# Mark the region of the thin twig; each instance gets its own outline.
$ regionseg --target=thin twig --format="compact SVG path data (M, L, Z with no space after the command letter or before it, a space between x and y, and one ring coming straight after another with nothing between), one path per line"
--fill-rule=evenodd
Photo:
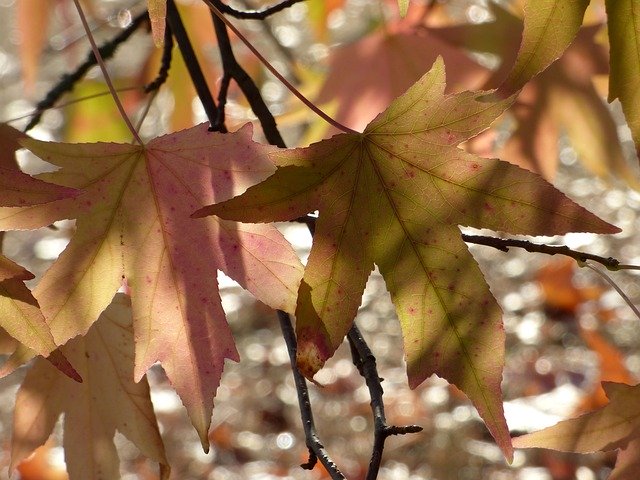
M280 3L271 6L261 10L244 11L240 11L233 8L219 0L213 0L217 8L222 12L239 19L245 19L262 20L291 6L304 0L285 0Z
M279 81L283 83L288 90L292 93L311 110L331 125L346 133L359 133L341 124L332 118L315 105L309 100L282 75L275 69L271 63L267 61L236 27L226 18L214 4L212 0L203 0L210 8L215 15L223 21L226 25L247 47Z
M305 379L298 369L296 364L297 346L295 334L289 315L282 311L278 310L277 314L279 319L280 325L287 348L295 383L305 436L310 455L309 460L306 464L301 465L303 468L311 470L319 459L333 480L337 480L346 479L337 466L331 459L319 438L316 431L309 397L307 384Z
M210 124L214 125L218 115L217 108L206 81L181 18L173 0L167 0L167 23L171 30L175 38L190 75L198 96L202 104Z
M536 244L526 240L506 239L494 237L462 234L462 238L465 242L470 243L488 246L506 252L512 247L521 248L529 252L536 253L543 253L549 255L554 255L558 254L570 257L581 263L591 260L604 266L609 270L613 271L626 270L640 270L640 266L634 265L622 264L616 259L612 257L604 257L584 252L576 251L571 249L566 246L558 246L542 244Z
M99 49L92 34L81 6L78 0L73 0L86 33L92 49L110 92L121 116L127 127L135 139L138 144L143 145L143 143L134 127L125 110L114 87Z
M385 441L390 435L401 435L420 432L424 429L418 425L400 426L387 425L383 399L383 389L381 383L382 379L378 375L375 356L374 356L354 321L347 335L352 354L353 361L359 372L365 379L370 394L372 411L374 420L374 442L366 480L373 480L377 478L380 468Z
M285 144L280 134L275 120L263 99L261 94L258 88L251 78L237 61L233 52L226 25L220 18L212 13L212 18L220 52L224 74L222 83L220 93L219 102L226 103L226 89L228 80L232 78L238 85L247 99L253 111L260 121L265 137L269 143L279 147L284 148ZM224 122L220 125L214 125L212 129L224 128ZM224 114L221 114L219 118L224 119Z
M42 100L37 103L34 113L27 115L33 117L24 129L26 133L40 122L42 115L46 110L51 109L62 96L66 93L72 91L76 83L84 77L90 68L97 64L97 59L93 51L89 51L86 60L80 65L72 73L63 75L60 80L45 96ZM118 47L122 44L146 21L148 21L148 13L144 11L133 19L129 25L112 39L103 44L98 50L101 56L105 60L111 58L115 53ZM124 91L122 89L115 91Z
M172 61L173 39L172 31L170 26L166 24L164 39L163 56L162 54L161 65L158 74L154 80L145 86L144 91L147 93L158 90L167 80Z

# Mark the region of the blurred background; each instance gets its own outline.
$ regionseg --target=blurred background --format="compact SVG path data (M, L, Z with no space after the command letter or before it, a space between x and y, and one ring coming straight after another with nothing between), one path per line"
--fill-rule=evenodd
M522 1L457 0L412 2L407 19L399 19L395 0L306 0L262 22L235 22L278 70L325 111L352 128L361 129L428 69L438 54L445 58L449 91L495 87L510 66L519 45ZM514 434L535 430L607 404L600 382L606 380L635 384L640 373L640 331L637 318L618 293L593 271L578 268L574 262L515 250L504 253L472 244L471 249L503 310L508 348L503 385L507 421ZM616 236L581 234L536 239L640 265L638 173L633 144L617 104L605 104L608 45L601 25L605 19L601 2L592 2L582 31L565 56L527 86L496 128L470 142L464 148L484 156L498 156L540 173L575 200L624 230ZM215 400L210 453L203 455L198 438L159 366L149 372L152 396L175 479L328 479L320 465L310 472L298 467L308 459L289 362L275 314L220 273L224 304L242 359L238 364L228 363ZM435 377L413 390L408 389L399 326L382 278L376 272L369 280L357 321L378 360L389 424L421 424L423 432L388 439L380 479L596 480L606 478L615 461L615 453L584 456L539 450L516 451L513 464L508 466L472 406L459 391ZM72 71L89 56L89 47L72 2L65 0L0 0L0 120L22 129L39 102L63 75ZM108 62L108 68L128 111L145 139L207 121L179 54L175 50L168 81L154 96L141 89L157 75L162 51L153 46L147 27L142 25ZM344 344L316 378L325 387L309 386L319 436L348 479L364 479L371 449L372 423L368 392ZM71 141L131 141L130 136L115 109L99 70L95 67L50 109L29 133L39 139ZM237 58L257 83L290 146L306 145L335 133L289 94L285 87L263 69L242 43L233 39ZM39 276L58 255L75 227L69 220L39 231L7 233L2 252ZM207 10L197 1L176 2L215 98L221 73L215 36ZM146 6L146 1L84 0L95 37L101 44L123 31ZM12 478L45 480L66 479L59 427L50 442L20 466ZM0 380L0 478L7 476L13 402L24 370ZM157 471L125 438L117 436L125 480L157 478ZM230 130L256 118L237 88L231 88L226 112ZM279 226L305 260L312 241L304 226L284 223ZM608 273L633 303L640 297L636 273ZM48 166L22 150L18 159L24 170L36 174ZM231 3L238 9L260 8L269 2L242 0ZM10 341L1 350L10 351Z

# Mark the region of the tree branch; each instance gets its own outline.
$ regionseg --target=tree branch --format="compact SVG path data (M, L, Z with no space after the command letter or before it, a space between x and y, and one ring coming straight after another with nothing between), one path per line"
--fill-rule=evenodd
M211 14L221 56L224 74L223 82L225 78L234 80L238 85L247 99L253 111L259 120L261 124L265 137L270 144L283 148L287 147L279 132L275 119L265 103L257 86L246 72L239 64L236 59L233 51L225 23L216 14L212 13ZM216 129L220 127L224 128L224 124L212 126ZM224 120L224 113L220 117ZM219 98L221 104L223 100Z
M590 260L605 266L609 270L613 271L624 270L640 270L640 266L632 265L622 264L616 259L612 257L607 258L592 254L573 250L564 245L560 246L541 244L536 244L526 240L506 239L494 237L462 234L462 238L465 242L475 244L488 246L506 252L512 247L521 248L529 252L536 253L543 253L549 255L554 255L558 254L570 257L574 259L579 263L583 263Z
M285 0L279 3L261 10L245 11L240 11L233 8L219 0L212 0L212 2L221 12L239 19L245 19L262 20L291 6L304 0Z
M374 443L366 480L373 480L377 478L380 468L385 441L389 436L420 432L424 429L418 425L400 426L387 425L384 407L382 381L378 374L375 357L363 337L357 326L354 322L347 336L351 350L353 361L359 372L365 379L371 398L371 405L374 421Z
M69 74L64 74L59 81L45 96L42 100L37 103L33 116L23 131L27 132L35 127L40 121L43 113L54 106L59 99L66 93L72 91L76 84L85 76L89 69L97 64L97 59L92 50L90 50L84 62L77 67L75 71ZM130 37L145 21L148 22L148 12L144 11L133 19L130 25L120 32L112 39L108 41L98 48L101 57L106 60L112 57L120 45L127 41Z
M211 125L214 125L218 116L217 108L206 81L178 11L173 0L167 0L167 23L171 30L175 38L190 75L198 96L203 106L208 119Z
M331 459L319 438L316 431L309 397L307 384L305 379L298 369L296 364L297 344L294 330L291 321L290 316L285 312L278 310L277 312L284 339L287 347L296 388L306 442L309 449L309 461L300 467L310 470L313 469L318 459L319 459L333 480L347 479L346 478Z

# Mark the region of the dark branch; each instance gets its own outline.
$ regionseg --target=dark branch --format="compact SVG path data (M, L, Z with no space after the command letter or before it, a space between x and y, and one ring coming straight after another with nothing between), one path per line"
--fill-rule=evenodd
M319 459L333 480L338 480L346 478L331 459L320 440L316 432L306 381L298 369L296 362L297 347L295 334L288 314L279 310L278 315L283 336L286 343L290 359L291 367L293 373L303 425L307 445L309 449L309 461L301 466L306 469L312 469Z
M274 5L258 11L257 10L251 11L240 11L231 7L219 0L212 0L212 2L221 12L239 19L247 19L262 20L291 6L304 0L285 0L280 3Z
M462 238L465 242L475 244L488 246L506 252L512 247L521 248L529 252L536 253L543 253L549 255L555 255L557 254L571 257L581 264L589 260L602 264L608 269L613 271L625 269L640 269L640 267L636 267L631 265L621 265L619 261L611 256L607 258L592 254L572 250L566 246L555 246L543 244L536 244L525 240L507 239L492 237L462 234Z
M39 123L44 112L55 105L58 100L66 93L72 91L76 84L85 76L89 69L97 64L96 58L91 50L87 55L86 59L82 64L77 67L75 71L69 74L64 74L59 81L36 106L36 112L23 131L27 132ZM112 39L108 41L98 49L103 59L106 60L112 57L115 53L118 47L130 38L130 37L143 23L148 22L148 12L144 11L133 19L130 25L120 32Z
M211 15L218 42L223 68L224 78L229 78L234 80L238 85L247 99L253 111L259 120L261 124L265 137L270 144L283 148L287 147L279 132L274 118L263 99L258 88L251 78L237 61L233 52L227 29L223 21L213 13ZM213 125L214 130L224 126L222 125ZM224 118L224 114L220 116Z
M157 90L163 85L168 77L169 70L171 65L173 45L173 37L170 26L166 25L165 31L163 53L161 61L161 66L157 76L153 81L144 87L144 92L147 93Z
M201 101L210 124L214 125L218 116L218 111L192 46L178 11L173 0L167 0L167 23L171 30L175 38L190 75L198 96Z
M387 424L384 409L382 381L378 374L375 357L363 337L356 324L354 322L347 336L351 350L353 361L359 372L365 379L371 398L371 405L374 421L374 441L371 458L366 480L373 480L377 478L380 468L385 441L390 435L401 435L420 432L424 429L418 425L400 426L391 426Z

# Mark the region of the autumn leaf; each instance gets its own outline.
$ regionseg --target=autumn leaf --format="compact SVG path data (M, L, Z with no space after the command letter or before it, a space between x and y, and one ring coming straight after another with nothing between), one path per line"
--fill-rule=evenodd
M34 297L23 281L34 278L33 274L19 265L0 254L0 327L2 327L2 337L6 334L14 340L13 344L14 348L26 349L30 352L48 357L49 361L64 373L76 381L81 382L81 377L64 356L58 351L52 335ZM7 362L0 368L0 377L4 376L14 370L14 360ZM14 341L18 341L22 344L17 346Z
M119 479L119 460L113 439L116 429L135 444L145 456L160 464L161 479L169 478L169 468L150 397L146 375L137 382L133 379L134 361L134 343L130 303L125 295L119 294L85 336L72 340L61 349L78 369L85 381L81 384L73 381L61 374L46 361L38 358L28 373L17 394L14 416L10 472L48 439L59 416L64 413L64 436L65 458L70 478L95 479Z
M77 218L76 231L66 249L39 282L34 292L57 345L79 334L84 334L107 306L124 280L131 292L136 346L135 379L140 379L150 366L159 360L186 407L205 449L208 445L207 435L215 394L226 358L237 360L238 356L221 304L216 275L220 269L271 307L293 312L302 266L293 249L272 225L243 225L220 219L192 220L189 215L199 207L220 199L229 198L270 175L275 169L263 151L269 148L252 142L250 125L233 134L208 133L206 123L193 128L154 139L144 146L108 143L82 144L61 144L26 140L25 147L62 169L41 178L81 190L82 194L75 198L33 207L0 209L0 229L34 228L62 218Z
M515 64L500 89L506 95L510 95L523 87L526 83L560 57L573 40L579 29L590 0L527 0L525 5L524 30L521 44Z
M166 0L148 0L148 9L154 43L157 47L163 46L166 24L167 7Z
M545 448L569 452L588 453L599 451L607 451L622 448L616 467L609 477L619 479L636 477L623 476L622 472L639 463L638 435L640 424L640 404L638 400L640 392L640 385L632 386L620 383L603 382L603 387L610 401L607 405L593 412L588 413L576 418L563 421L551 427L512 439L515 448Z
M316 100L317 104L337 102L338 108L334 116L336 120L349 127L360 131L381 112L386 109L393 100L403 93L427 71L439 55L443 56L446 63L453 66L449 69L447 87L448 91L477 88L488 78L490 72L472 60L458 48L454 48L431 33L429 29L411 26L401 22L392 24L355 42L332 51L327 78Z
M78 192L73 189L47 183L36 179L20 171L17 166L15 159L15 152L22 147L19 142L27 136L23 133L6 124L0 124L0 141L2 148L0 152L0 206L9 207L31 205L50 202L64 198L74 197Z
M507 457L511 456L510 440L503 416L500 386L503 362L504 336L499 308L480 271L461 238L458 224L521 234L560 234L573 230L603 232L619 231L575 204L535 174L498 160L478 158L455 147L484 129L509 106L510 101L488 102L486 91L444 95L444 63L439 59L429 72L360 133L342 134L303 149L274 152L271 156L280 168L273 176L236 199L201 209L196 215L218 214L226 218L255 222L290 219L318 209L320 213L313 245L299 292L297 305L298 365L307 377L312 377L342 342L358 309L367 278L376 263L385 279L401 323L410 385L412 389L434 373L456 385L470 397Z
M611 59L610 61L611 67L609 97L610 102L617 98L620 100L628 124L631 130L632 136L636 146L636 152L640 157L640 4L634 0L606 0L606 9L608 18Z

